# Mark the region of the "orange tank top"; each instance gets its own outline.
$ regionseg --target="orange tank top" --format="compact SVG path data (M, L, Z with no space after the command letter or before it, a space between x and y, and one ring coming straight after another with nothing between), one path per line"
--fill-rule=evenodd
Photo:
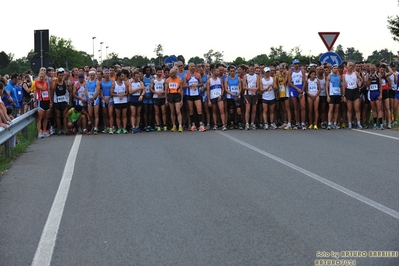
M179 77L175 77L175 78L170 77L169 80L169 93L173 94L177 94L181 92L180 91L181 79Z

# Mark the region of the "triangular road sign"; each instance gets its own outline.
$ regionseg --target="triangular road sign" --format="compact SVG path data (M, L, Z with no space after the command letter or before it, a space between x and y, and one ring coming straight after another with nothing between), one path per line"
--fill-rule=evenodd
M332 48L340 33L341 32L318 32L318 33L326 47L329 52Z

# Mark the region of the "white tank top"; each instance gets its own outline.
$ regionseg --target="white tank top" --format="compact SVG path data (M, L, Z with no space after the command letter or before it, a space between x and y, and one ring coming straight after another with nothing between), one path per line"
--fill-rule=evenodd
M307 82L308 90L308 94L313 96L317 94L318 90L318 87L317 78L313 81L312 82L309 78Z
M114 93L117 94L122 94L126 93L126 88L124 80L120 86L116 81L115 84ZM114 99L114 103L117 104L127 103L127 96L124 96L121 100L119 96L114 96L113 99Z
M275 93L273 89L270 91L266 91L262 93L262 99L265 100L271 100L275 99ZM262 89L268 88L270 84L271 85L273 86L274 82L273 77L270 77L269 80L267 80L264 78L262 78L262 84L263 88Z
M138 91L135 92L130 95L135 96L140 96L141 94L141 90L138 90L137 89L141 86L141 84L138 80L138 82L131 81L133 82L131 82L132 90L136 90Z
M353 74L345 74L345 77L346 89L352 90L357 88L357 76L355 72L351 73Z
M156 92L159 92L164 93L164 82L165 82L164 78L161 79L161 81L158 81L156 77L154 80L154 82L153 87ZM154 98L158 98L158 94L154 94L153 97ZM162 98L165 98L165 95L164 94L160 97Z
M399 72L396 71L394 75L391 74L389 77L391 81L392 90L397 91L397 84L394 83L394 77L395 75L398 76Z
M247 82L247 87L250 88L256 88L257 84L258 77L257 74L249 75L251 74L246 74ZM247 90L246 89L246 94L251 95L255 95L254 92Z
M323 75L323 79L320 79L318 78L320 85L320 90L321 88L319 96L327 96L326 93L325 89L326 81L324 76Z
M221 96L221 92L222 88L221 81L219 77L217 77L215 81L213 78L210 78L210 99L219 98L217 97Z

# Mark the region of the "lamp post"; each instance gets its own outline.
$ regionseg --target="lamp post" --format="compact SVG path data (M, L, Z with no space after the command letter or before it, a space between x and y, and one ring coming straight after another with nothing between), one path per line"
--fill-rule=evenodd
M98 50L99 56L98 64L100 65L102 63L100 63L102 59L101 56L101 50L102 49Z
M309 50L309 66L311 63L311 50Z
M109 46L106 46L106 59L108 59L108 50Z
M92 37L93 47L93 62L95 58L94 42L94 41L96 38L97 37Z
M103 42L100 42L101 58L101 65L102 63L102 46Z

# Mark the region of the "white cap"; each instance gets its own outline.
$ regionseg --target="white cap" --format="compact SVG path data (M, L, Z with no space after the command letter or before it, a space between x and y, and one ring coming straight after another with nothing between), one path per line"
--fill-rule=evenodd
M64 68L60 67L62 68L58 68L57 71L57 73L60 73L65 72Z
M270 68L269 67L265 67L264 70L264 72L270 72Z

